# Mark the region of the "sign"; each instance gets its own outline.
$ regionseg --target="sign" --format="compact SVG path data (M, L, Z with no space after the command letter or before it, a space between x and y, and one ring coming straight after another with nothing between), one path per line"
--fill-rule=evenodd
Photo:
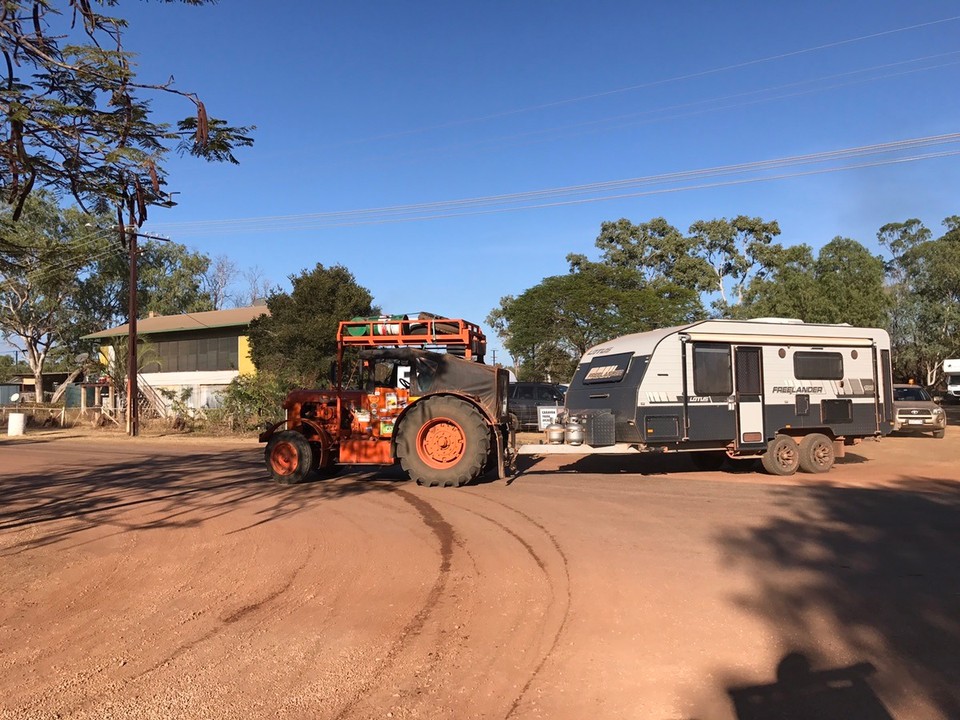
M538 429L543 432L546 428L546 427L555 421L559 411L561 410L561 407L555 406L537 406L538 424Z

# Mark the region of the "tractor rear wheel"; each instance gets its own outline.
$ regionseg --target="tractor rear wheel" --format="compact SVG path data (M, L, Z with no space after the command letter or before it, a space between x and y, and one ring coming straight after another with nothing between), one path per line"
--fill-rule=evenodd
M402 468L419 484L430 486L462 486L477 478L483 472L490 450L490 432L479 410L465 401L450 396L435 396L423 399L407 412L398 429L397 452Z
M265 451L265 460L273 480L280 484L295 484L304 480L314 467L314 452L306 437L297 431L287 430L274 434L268 442Z

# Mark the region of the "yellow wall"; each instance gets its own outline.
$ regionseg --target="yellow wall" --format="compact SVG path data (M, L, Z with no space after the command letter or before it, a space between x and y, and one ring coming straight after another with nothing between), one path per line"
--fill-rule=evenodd
M251 375L256 373L256 369L250 357L250 345L248 337L241 335L238 339L238 370L241 375L246 374Z

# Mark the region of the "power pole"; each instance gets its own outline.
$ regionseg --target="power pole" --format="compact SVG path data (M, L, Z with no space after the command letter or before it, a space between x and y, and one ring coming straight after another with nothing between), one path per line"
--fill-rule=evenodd
M128 248L130 259L129 281L128 338L127 408L127 434L135 438L139 433L139 406L137 334L138 298L137 294L138 272L137 260L138 250L137 241L138 237L169 242L169 238L137 232L135 226L120 226L121 236Z
M137 348L137 324L138 308L137 285L138 281L137 244L137 232L122 227L121 232L127 240L130 261L129 278L128 343L127 412L127 432L129 436L136 437L139 432L139 400L138 377Z

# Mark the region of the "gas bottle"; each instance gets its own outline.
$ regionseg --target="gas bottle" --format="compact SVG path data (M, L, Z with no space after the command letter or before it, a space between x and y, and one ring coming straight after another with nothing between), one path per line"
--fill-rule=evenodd
M570 445L578 446L584 443L584 429L582 425L575 420L577 419L572 416L564 427L564 438L566 443Z
M555 422L548 425L545 429L545 434L548 445L560 445L564 443L565 431L564 426Z

